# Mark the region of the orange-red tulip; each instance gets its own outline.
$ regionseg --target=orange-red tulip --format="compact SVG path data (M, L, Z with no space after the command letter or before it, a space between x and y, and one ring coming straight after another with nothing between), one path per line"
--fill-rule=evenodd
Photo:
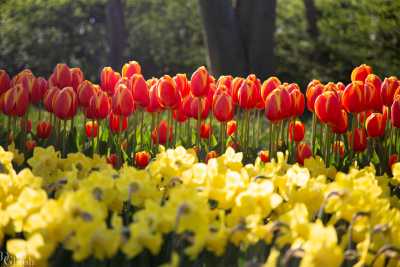
M238 103L238 92L242 84L245 80L245 79L241 77L237 77L233 79L231 85L230 93L229 93L232 97L234 105Z
M251 79L246 79L242 84L238 92L238 102L239 106L243 109L253 109L256 105L258 101L257 94L257 89L255 84L254 81L250 80Z
M187 114L184 109L184 104L187 98L189 98L189 96L187 96L182 102L177 109L174 110L173 117L176 121L181 123L186 121L188 117L187 117L186 113Z
M208 139L212 133L212 127L211 125L206 123L202 123L200 129L200 137L203 139Z
M258 155L258 156L263 163L266 163L270 161L269 152L270 151L264 150L263 150L259 152Z
M129 116L133 113L135 109L135 105L131 92L125 85L121 84L116 88L116 90L112 99L112 109L114 114L119 116L123 116L125 117Z
M360 81L364 82L367 76L372 73L372 68L369 66L365 64L363 64L359 66L354 68L351 74L351 81Z
M129 89L131 90L133 98L135 102L138 106L142 108L146 108L149 104L150 100L149 91L149 89L145 80L141 74L136 74L132 75L129 81Z
M117 166L118 158L116 154L114 153L110 154L106 159L107 163L111 165L115 168Z
M392 105L391 108L391 122L394 127L399 128L400 128L400 98L399 98L395 100L394 100Z
M354 131L354 144L353 151L357 152L361 152L365 150L367 146L367 134L364 128L356 128ZM352 133L349 133L349 139L352 140ZM350 142L352 141L348 141Z
M206 119L209 113L210 108L210 104L208 98L203 98L195 97L191 99L190 104L190 114L192 118L198 120L198 115L200 111L200 119L202 120Z
M157 84L154 84L154 85L150 87L149 94L149 104L147 107L147 112L155 113L156 112L160 112L162 109L162 107L159 101L157 94Z
M192 74L191 79L191 92L193 96L198 97L204 97L206 96L208 92L210 79L209 76L207 69L203 66L201 67L200 67Z
M122 77L127 77L128 79L135 74L141 74L141 68L140 64L136 61L130 61L127 63L125 63L122 69Z
M100 86L103 91L107 92L109 96L113 96L114 95L115 87L116 83L120 80L121 77L119 73L114 71L111 67L104 67L101 73L100 80Z
M372 113L366 120L366 127L367 133L369 137L379 137L384 135L385 131L386 120L384 118L383 114L379 113Z
M312 157L312 151L309 145L310 144L305 143L301 143L297 145L296 153L296 157L297 161L300 165L304 165L304 160L308 158Z
M79 85L77 90L78 100L79 104L84 107L88 107L92 96L96 95L97 91L96 87L90 82L90 81L86 80Z
M322 94L318 96L315 102L315 112L318 118L321 122L326 123L332 124L334 125L341 114L341 104L339 98L336 93L336 92L331 91L327 91L322 93Z
M237 122L234 120L232 120L228 122L227 125L227 135L230 136L231 136L236 132L237 128Z
M304 138L305 132L305 128L304 124L300 121L296 121L295 123L291 122L289 124L289 139L290 141L294 140L295 142L299 142L303 140Z
M58 63L53 71L53 74L51 75L49 83L50 83L50 86L55 86L62 89L66 87L72 86L72 75L70 69L67 64L60 63L59 64Z
M232 97L229 95L227 91L223 91L225 92L216 92L216 95L214 96L212 108L213 114L218 121L222 122L226 122L233 119L234 113L234 109ZM222 87L226 88L225 86Z
M177 88L175 81L168 75L165 75L158 81L157 86L157 94L158 100L160 104L163 108L170 109L174 109L178 107L181 101L181 96L179 91Z
M84 75L81 69L79 68L72 68L70 69L71 73L71 85L75 91L76 93L78 88L78 87L84 80Z
M149 153L146 151L135 152L135 166L142 169L146 167L147 166L149 162L151 157Z
M110 128L113 133L119 133L124 131L125 130L126 130L128 123L127 117L120 116L115 114L111 111L109 115L109 126Z
M33 150L36 146L36 141L31 139L30 139L25 142L25 146L27 150L27 151L31 152L29 151L33 151Z
M366 82L364 85L364 89L366 96L365 95L366 103L366 108L372 110L378 111L382 110L383 103L382 103L380 87L376 87L375 83L371 82ZM367 78L368 79L369 75Z
M37 104L39 102L43 100L44 95L47 91L49 89L47 80L42 77L39 77L35 79L35 87L34 85L31 89L30 96L31 101L33 104Z
M178 90L180 91L182 98L185 98L190 92L190 88L188 80L186 76L186 74L176 74L173 78L173 79L175 82Z
M273 90L268 96L265 103L265 115L267 119L273 122L281 120L288 117L288 114L290 117L291 107L292 107L291 98L287 90L286 90L280 86L276 89Z
M364 87L364 83L360 81L353 81L353 82L346 86L346 87L343 93L342 100L343 107L350 113L358 113L364 111L366 108L365 93Z
M110 100L106 92L100 90L99 89L95 95L91 97L87 111L89 114L85 115L90 119L94 119L96 118L99 119L105 119L109 114L111 109L111 105Z
M304 113L305 105L305 98L303 93L301 93L301 91L296 89L291 91L290 94L292 105L292 116L300 116Z
M310 112L314 112L315 110L315 102L318 96L322 94L324 91L324 86L317 80L312 80L314 81L310 82L310 86L307 89L306 94L307 104L307 108Z
M342 108L339 116L337 120L332 126L332 131L335 133L339 134L343 134L347 131L348 125L348 116L347 112L343 109Z
M223 85L228 89L228 93L232 92L231 91L231 89L233 78L231 75L227 75L225 76L220 76L217 82L216 86L217 88Z
M74 117L77 111L78 102L76 93L75 92L72 87L65 87L65 88L58 92L53 99L53 111L56 116L61 119L64 120L70 119Z
M24 116L29 106L29 93L28 89L21 84L17 84L6 92L4 96L3 111L6 115L18 116L20 117Z
M36 127L36 131L37 137L41 138L42 139L46 139L50 136L52 129L52 127L50 123L45 121L42 121L38 123Z
M340 82L337 82L336 85L338 92L343 92L345 90L345 86L344 83Z
M50 87L49 90L47 90L43 97L43 102L45 109L49 112L53 112L53 102L54 98L58 93L60 91L59 88L55 87Z
M273 77L269 77L267 80L266 79L262 85L261 90L261 94L262 98L264 101L265 102L269 94L280 85L281 85L281 81L276 77L272 76Z
M8 74L5 70L0 69L0 95L1 95L11 87L10 80L10 78Z
M86 136L89 138L96 137L98 134L98 125L97 121L88 121L87 123L86 121L85 128Z
M168 138L170 142L172 142L173 136L173 131L172 127L168 127L168 125L166 121L162 120L159 124L152 132L151 138L152 138L153 143L157 143L157 137L158 139L158 144L165 144L167 140L167 131L169 130Z
M396 89L400 86L400 82L399 81L396 77L392 76L388 78L385 78L381 85L381 96L383 104L388 107L392 105L394 99L394 95L396 91Z

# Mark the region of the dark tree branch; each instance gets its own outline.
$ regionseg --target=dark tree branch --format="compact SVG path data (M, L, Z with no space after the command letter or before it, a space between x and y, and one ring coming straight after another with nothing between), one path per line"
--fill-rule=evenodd
M318 39L319 34L319 30L317 25L318 17L318 12L314 2L314 0L304 0L304 3L307 21L307 31L311 38L315 40Z
M125 50L127 42L127 33L125 25L123 4L122 0L108 0L106 8L106 18L109 40L108 38L109 46L108 61L111 66L115 69L120 69L124 61Z

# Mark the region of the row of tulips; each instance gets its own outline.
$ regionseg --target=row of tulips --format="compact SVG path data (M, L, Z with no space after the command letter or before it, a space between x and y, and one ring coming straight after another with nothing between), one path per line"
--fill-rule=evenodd
M0 70L0 108L2 112L3 129L1 140L3 146L14 143L16 148L23 153L30 153L35 145L54 145L64 154L82 150L86 153L97 153L106 155L112 164L119 166L125 161L143 167L157 151L160 144L169 147L179 145L196 148L201 158L206 160L223 153L227 145L244 152L247 161L252 161L257 153L266 161L276 157L278 151L288 151L290 162L297 161L302 164L305 158L315 155L323 157L327 165L335 165L339 168L346 168L357 159L360 164L378 163L378 172L388 172L390 164L397 161L400 120L400 81L394 76L383 79L372 73L372 68L364 64L357 67L351 72L351 81L347 86L341 82L324 84L315 79L308 84L305 96L297 83L283 83L276 77L270 77L263 82L253 74L245 78L240 77L222 76L217 79L208 73L205 67L198 68L189 79L183 74L146 80L142 74L140 64L133 60L124 65L120 74L107 66L101 72L99 86L86 79L80 68L70 68L65 64L58 64L49 78L37 77L29 70L24 70L11 78L5 70ZM305 125L300 119L306 107L312 114L311 135L309 143L303 140L306 134ZM36 123L36 132L32 133L32 121ZM21 127L17 127L18 120Z

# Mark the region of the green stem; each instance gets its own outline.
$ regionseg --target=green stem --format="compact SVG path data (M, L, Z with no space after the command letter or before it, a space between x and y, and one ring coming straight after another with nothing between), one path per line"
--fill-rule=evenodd
M141 115L140 121L141 119L140 124L140 148L143 149L143 147L144 143L145 143L143 139L144 125L144 110L142 109L140 109L140 117Z
M316 137L316 130L317 122L315 113L313 113L312 118L312 132L311 136L312 140L312 150L314 156L316 152L316 144L315 146L316 139L315 141Z
M95 121L96 120L92 119L92 127L90 132L91 136L92 153L92 157L94 157L95 151L95 144L94 129Z
M202 102L202 98L200 98L199 101L197 121L197 135L196 144L198 148L199 152L201 150L200 145L201 139L200 141L200 136L201 120L201 112L202 110L200 108Z
M209 119L210 130L214 129L212 127L213 116L211 113ZM212 133L211 131L208 139L208 149L211 149L211 141Z
M64 124L63 129L64 129L63 140L63 144L62 153L63 157L66 157L66 143L67 139L66 141L67 137L67 120L64 120Z

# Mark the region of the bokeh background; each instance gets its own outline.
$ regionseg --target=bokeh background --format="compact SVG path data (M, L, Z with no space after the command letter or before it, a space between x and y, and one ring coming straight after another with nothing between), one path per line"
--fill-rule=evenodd
M88 79L98 82L100 70L105 66L111 66L120 71L122 64L130 60L140 61L145 78L181 72L192 73L199 65L207 65L214 75L230 73L243 76L254 71L262 80L271 75L276 75L283 81L298 82L303 88L313 77L325 82L341 80L347 82L353 67L362 63L370 64L376 73L383 76L400 74L400 0L394 0L0 0L0 66L13 75L25 68L30 68L37 75L47 77L58 62L64 62L73 67L80 66Z

